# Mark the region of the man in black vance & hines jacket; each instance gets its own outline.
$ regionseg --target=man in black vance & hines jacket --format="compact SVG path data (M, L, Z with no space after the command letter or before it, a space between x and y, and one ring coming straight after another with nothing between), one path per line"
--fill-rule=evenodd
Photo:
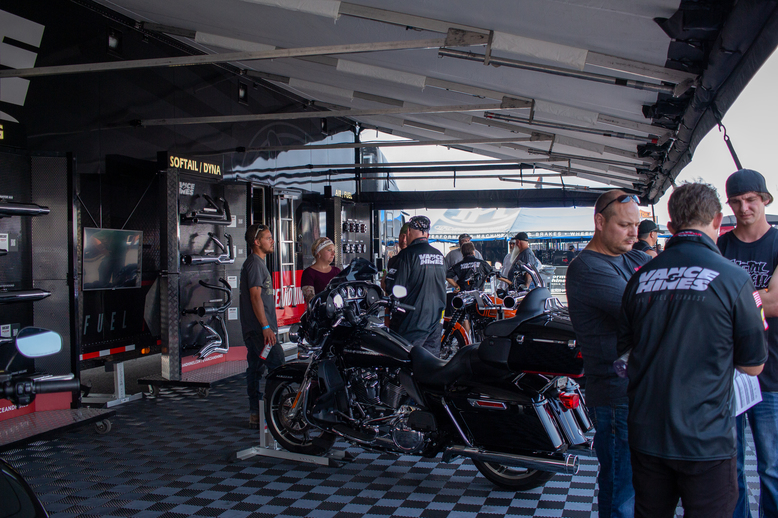
M444 255L428 243L430 220L424 216L413 216L408 223L409 245L399 253L393 266L387 273L386 280L387 291L391 291L394 285L401 285L407 287L408 295L401 302L414 306L416 311L404 313L398 312L393 315L390 327L416 346L422 346L437 356L439 355L441 338L441 320L446 300Z
M667 227L675 233L667 243L666 250L635 273L627 284L622 303L622 318L619 329L618 354L631 350L627 372L629 404L628 433L635 494L635 517L673 517L680 497L686 515L710 518L730 518L739 494L736 474L735 419L732 414L733 374L735 370L754 376L759 374L767 357L761 301L748 272L721 256L715 242L722 217L720 203L714 187L694 182L676 188L667 204L671 220Z

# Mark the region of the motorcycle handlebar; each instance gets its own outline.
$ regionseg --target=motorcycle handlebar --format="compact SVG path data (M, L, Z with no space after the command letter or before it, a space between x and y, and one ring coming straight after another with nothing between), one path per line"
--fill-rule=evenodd
M80 382L78 379L60 380L29 380L10 381L3 383L2 392L6 399L10 399L27 394L35 394L65 392L78 392L80 389Z
M407 311L415 311L415 306L408 305L400 302L398 302L397 305L398 308Z

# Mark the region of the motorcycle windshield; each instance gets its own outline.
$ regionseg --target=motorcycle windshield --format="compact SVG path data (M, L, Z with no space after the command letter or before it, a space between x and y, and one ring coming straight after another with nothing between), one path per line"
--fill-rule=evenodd
M378 271L374 264L364 258L356 258L344 269L337 275L330 280L327 288L330 289L345 282L362 281L373 281L374 277L377 275Z

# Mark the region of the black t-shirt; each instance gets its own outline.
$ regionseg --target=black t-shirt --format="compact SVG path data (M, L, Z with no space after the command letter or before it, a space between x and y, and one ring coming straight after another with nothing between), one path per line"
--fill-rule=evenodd
M766 289L778 265L778 229L771 227L762 238L752 243L745 243L741 241L731 232L725 233L718 238L717 244L719 249L724 257L731 260L749 273L752 281L757 289ZM769 352L769 358L759 378L761 389L767 392L778 392L778 317L766 318L769 328L766 333Z
M617 325L623 293L629 279L639 268L651 259L646 253L633 250L618 256L611 256L584 249L571 263L566 274L566 291L571 321L582 351L586 376L586 401L589 406L600 406L614 404L627 404L627 380L616 375L613 364L617 357Z
M393 316L389 326L411 342L429 336L437 327L445 307L446 297L444 257L438 250L431 246L426 238L418 238L411 243L396 256L396 261L392 267L388 269L385 282L389 293L395 284L405 286L409 292L402 302L414 306L416 311L405 313L396 312Z
M461 261L446 271L446 278L456 279L458 285L461 290L481 290L483 287L488 276L492 271L492 267L485 261L478 259L473 256L467 256Z
M732 408L734 366L760 366L767 357L761 308L757 305L753 283L745 272L720 255L712 239L697 230L686 230L677 233L669 240L665 251L641 269L629 282L624 294L619 331L619 353L631 349L627 372L629 380L629 405L628 429L630 448L645 454L667 459L703 461L729 459L736 455L734 419Z

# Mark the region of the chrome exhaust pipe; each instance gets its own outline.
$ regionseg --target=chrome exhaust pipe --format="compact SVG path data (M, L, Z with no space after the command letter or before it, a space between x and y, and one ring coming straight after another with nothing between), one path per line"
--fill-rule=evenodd
M453 457L461 456L484 462L489 462L508 466L525 468L558 473L571 474L576 474L579 468L579 461L577 455L563 454L553 454L534 456L530 456L487 451L463 446L454 446L446 449L443 454L443 462L449 462Z

